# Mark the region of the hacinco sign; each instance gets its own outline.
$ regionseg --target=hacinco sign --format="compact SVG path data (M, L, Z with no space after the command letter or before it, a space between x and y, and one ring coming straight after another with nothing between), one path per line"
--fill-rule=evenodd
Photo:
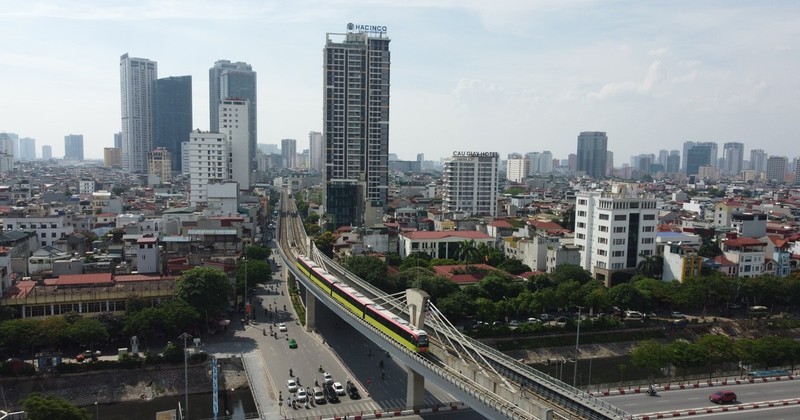
M454 151L453 154L454 157L497 157L500 155L496 152L483 152L461 151Z
M347 23L347 31L355 31L369 33L386 33L388 27L380 25L371 25L361 24Z

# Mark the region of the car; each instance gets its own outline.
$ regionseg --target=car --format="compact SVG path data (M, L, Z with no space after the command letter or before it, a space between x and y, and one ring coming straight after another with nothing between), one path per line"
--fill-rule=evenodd
M297 343L295 339L291 339L288 341L288 345L290 349L295 349L298 347Z
M286 323L280 323L278 326L279 331L282 332L287 332L287 328L285 324Z
M509 323L510 326L514 327L518 327L520 324L521 323L517 320L511 320Z
M671 317L674 318L682 319L686 317L685 315L678 311L672 311L671 313Z
M714 403L721 404L731 402L737 402L737 397L735 393L731 391L727 390L723 390L721 391L717 391L713 393L709 396L709 401Z
M332 384L324 384L322 388L323 388L323 393L326 400L331 403L339 402L338 394L335 389L334 389Z
M301 403L307 402L306 401L308 397L307 393L305 389L301 387L299 387L297 391L297 401Z
M337 394L338 395L342 396L346 395L345 389L344 389L343 385L339 382L334 382L332 385Z
M286 384L287 382L287 387L289 392L292 393L297 392L298 388L298 387L297 383L295 379L287 379Z
M326 401L326 399L322 389L316 386L312 388L312 393L315 403L320 404L324 404Z
M346 383L346 388L348 396L352 399L360 399L360 395L358 389L352 382L348 380Z
M324 384L331 384L333 383L333 379L331 374L327 372L324 372L323 375L323 380Z

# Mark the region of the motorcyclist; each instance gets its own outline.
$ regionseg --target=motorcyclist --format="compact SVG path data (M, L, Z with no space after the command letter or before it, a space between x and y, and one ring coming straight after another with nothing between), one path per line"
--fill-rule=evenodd
M648 395L652 395L651 396L656 394L656 390L654 385L652 384L650 384L648 390Z

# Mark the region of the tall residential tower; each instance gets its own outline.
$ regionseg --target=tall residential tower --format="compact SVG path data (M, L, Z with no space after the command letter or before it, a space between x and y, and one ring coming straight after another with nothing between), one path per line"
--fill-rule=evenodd
M343 34L328 33L323 53L324 71L323 137L325 144L325 210L336 226L359 225L375 223L387 206L388 190L389 111L390 101L390 41L385 32L373 32L365 33L350 32Z
M577 154L577 171L586 173L586 175L596 179L604 178L606 174L607 150L607 143L608 139L605 132L581 132L578 137Z
M192 76L172 76L156 80L155 113L155 128L154 147L162 147L170 152L172 171L182 171L181 148L181 143L189 141L189 133L193 130L192 111Z
M147 159L148 153L153 147L155 124L155 82L157 78L157 63L148 59L130 57L126 52L120 59L122 145L122 161L123 169L129 172L142 173L147 172Z
M251 170L256 169L254 160L257 140L257 73L252 70L252 66L244 62L237 62L233 63L228 60L218 60L209 71L209 93L210 127L211 132L219 132L219 116L218 112L220 101L227 99L248 100L249 104L249 145L248 149L249 155L249 165Z

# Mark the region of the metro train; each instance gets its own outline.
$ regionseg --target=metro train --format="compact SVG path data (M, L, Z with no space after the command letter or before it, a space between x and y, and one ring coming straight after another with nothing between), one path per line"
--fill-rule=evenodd
M302 256L297 256L296 266L323 291L342 305L346 309L409 349L416 352L426 352L428 347L428 337L425 331L413 327L409 322L376 303L350 286L342 282L312 261Z

